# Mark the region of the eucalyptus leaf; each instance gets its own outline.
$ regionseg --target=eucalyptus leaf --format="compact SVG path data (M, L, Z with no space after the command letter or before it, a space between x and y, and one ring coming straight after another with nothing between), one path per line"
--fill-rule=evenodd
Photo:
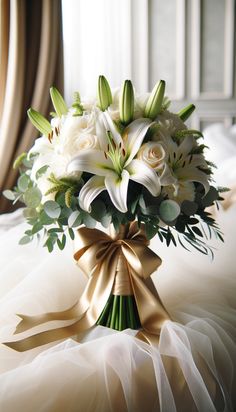
M68 219L68 226L71 227L76 227L80 226L80 225L82 221L81 213L79 211L75 211L73 212L72 212Z
M23 197L25 203L27 207L32 208L36 208L40 204L42 197L42 195L40 191L37 187L33 187L26 190Z
M7 199L12 201L15 200L15 195L13 191L9 190L4 190L2 193L5 198L7 198Z
M175 201L171 200L165 200L161 202L159 209L159 213L160 217L164 222L168 223L172 222L177 218L180 213L180 206Z
M24 245L30 243L32 239L32 238L26 235L22 237L19 242L20 245Z
M44 210L47 215L51 218L54 219L58 219L61 213L61 208L58 204L57 202L53 201L48 201L44 203Z
M53 223L54 219L53 219L46 214L44 210L42 210L40 214L39 219L40 223L44 226L51 225Z
M96 221L96 220L91 217L88 213L84 212L83 213L83 222L86 227L91 228L95 228L97 222Z
M36 209L28 207L26 207L23 211L23 215L26 219L30 219L35 218L38 216L38 213Z
M36 175L36 179L38 179L42 176L44 175L47 170L49 166L47 165L44 166L37 170Z
M101 218L101 224L104 226L102 227L108 228L111 223L111 216L108 212L106 215Z
M17 185L20 191L21 192L25 192L28 188L30 180L30 177L28 175L24 174L23 174L18 178L17 183Z

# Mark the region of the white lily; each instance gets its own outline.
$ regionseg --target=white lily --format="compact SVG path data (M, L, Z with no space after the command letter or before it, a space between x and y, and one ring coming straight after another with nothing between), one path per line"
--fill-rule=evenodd
M93 149L83 151L70 162L67 168L68 172L83 171L94 174L83 187L80 192L79 199L81 208L90 212L92 202L102 191L107 190L112 201L116 208L123 213L127 211L127 195L129 179L139 183L145 186L150 191L153 196L157 196L161 189L159 179L155 171L142 161L134 158L138 151L151 124L150 119L139 119L132 122L125 130L123 136L117 131L112 120L106 111L101 116L104 126L100 128L100 133L97 133L101 149L103 150Z
M182 141L180 145L177 145L172 139L168 139L168 141L162 143L165 148L166 145L167 149L166 151L169 155L168 161L166 163L160 177L160 181L162 186L167 186L172 185L174 189L174 196L177 196L180 186L187 182L198 182L202 184L205 190L205 193L207 193L209 189L209 177L203 170L209 168L202 154L191 154L191 152L196 146L196 141L193 136L186 136Z

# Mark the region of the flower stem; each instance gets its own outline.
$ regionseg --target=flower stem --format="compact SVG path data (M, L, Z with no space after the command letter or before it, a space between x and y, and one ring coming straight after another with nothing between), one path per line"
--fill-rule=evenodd
M115 329L121 331L128 328L134 329L138 329L141 325L140 321L137 307L134 296L110 295L110 296L103 310L96 323L96 324L101 325Z
M110 326L111 328L115 329L116 323L116 315L118 307L118 296L116 295L114 295L114 297L112 311Z

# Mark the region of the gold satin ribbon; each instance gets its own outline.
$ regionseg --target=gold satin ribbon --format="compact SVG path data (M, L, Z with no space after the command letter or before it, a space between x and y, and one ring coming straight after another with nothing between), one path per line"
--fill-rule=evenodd
M72 324L48 330L48 325L44 331L32 335L27 338L12 342L3 343L16 351L23 351L52 342L73 336L86 330L95 325L112 291L120 254L124 256L126 260L131 284L137 305L142 328L136 336L147 342L157 342L163 322L170 319L157 293L154 295L146 285L145 280L161 265L161 260L148 246L148 242L143 229L139 229L136 222L132 222L122 237L118 236L112 238L100 230L83 227L78 230L78 250L73 257L77 260L78 265L89 278L86 288L79 301L71 309L60 312L52 312L36 316L18 315L22 321L17 325L14 335L51 321L73 321Z

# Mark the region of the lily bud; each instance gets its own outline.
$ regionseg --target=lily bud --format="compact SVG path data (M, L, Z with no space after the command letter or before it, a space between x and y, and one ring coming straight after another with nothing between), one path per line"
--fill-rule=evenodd
M46 119L38 112L31 108L26 111L31 122L39 132L45 135L47 135L51 133L52 129L50 124L47 119Z
M105 111L112 103L112 96L110 87L108 82L104 75L100 75L98 81L98 96L99 106L102 111Z
M59 92L55 87L51 87L50 90L50 94L53 105L58 117L60 117L68 112L68 109L65 102L63 98Z
M185 122L191 115L195 109L195 105L191 104L190 104L184 108L180 111L178 112L178 116L180 117L183 122Z
M119 104L120 112L120 119L123 124L128 124L133 120L134 108L134 93L132 83L130 80L125 80L121 93L120 98Z
M144 113L144 116L151 119L152 120L154 120L160 112L162 107L162 103L164 98L165 88L165 81L160 79L159 83L156 84L151 93L146 105Z

